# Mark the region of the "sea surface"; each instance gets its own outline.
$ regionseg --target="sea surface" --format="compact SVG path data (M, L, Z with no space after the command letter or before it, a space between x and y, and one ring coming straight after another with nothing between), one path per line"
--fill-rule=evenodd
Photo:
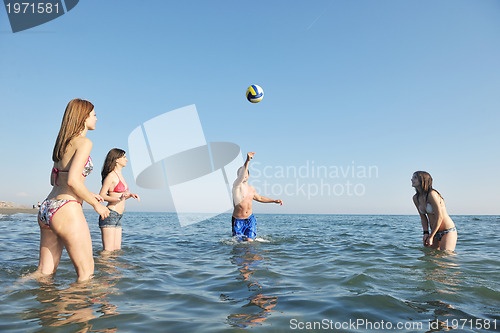
M90 282L77 284L75 271L65 250L57 272L53 278L38 281L25 277L36 269L38 262L39 230L34 215L20 214L0 217L0 332L240 332L248 329L254 332L322 331L345 332L440 332L500 332L500 216L452 216L459 231L456 253L445 253L423 247L419 216L319 215L269 215L256 213L258 241L251 243L238 242L231 237L230 215L226 214L186 227L180 227L175 214L126 212L123 219L123 250L109 254L103 254L96 212L86 211L86 215L91 231L96 265L95 276Z

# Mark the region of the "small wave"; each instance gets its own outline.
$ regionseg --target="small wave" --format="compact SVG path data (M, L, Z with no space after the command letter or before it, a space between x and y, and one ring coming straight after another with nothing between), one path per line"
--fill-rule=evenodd
M231 237L233 238L225 239L221 239L219 242L224 245L234 245L240 243L242 243L242 241L235 237Z
M4 214L0 214L0 220L1 220L7 215Z
M371 282L376 282L376 280L367 274L362 273L360 274L354 274L344 279L343 284L347 286L357 286L355 287L369 286Z
M270 243L274 240L270 237L272 236L259 236L255 237L255 239L256 242L266 243Z
M246 243L250 244L253 243L271 243L273 240L271 237L267 236L263 235L265 236L257 236L254 240L253 242L251 240L250 242L242 240L241 237L235 236L232 237L228 239L221 239L219 242L225 245L245 244Z
M12 220L21 221L29 221L36 220L36 215L27 213L13 213L15 214L8 215L4 215L0 217L0 219L3 218L8 218Z

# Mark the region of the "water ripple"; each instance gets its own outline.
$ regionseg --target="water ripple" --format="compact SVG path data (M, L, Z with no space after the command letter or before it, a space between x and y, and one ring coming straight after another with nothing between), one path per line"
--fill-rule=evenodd
M257 327L260 331L275 332L290 331L291 320L320 323L324 318L336 322L354 320L421 323L426 325L438 319L440 327L436 330L448 330L443 323L454 318L486 320L497 320L500 328L500 282L496 276L500 263L497 247L500 237L494 233L488 238L479 238L473 235L459 232L459 241L456 253L449 254L425 248L421 244L418 216L390 216L262 215L258 217L258 242L241 243L230 236L230 216L223 215L206 222L184 228L179 227L174 214L150 213L126 213L123 220L124 230L123 250L111 254L102 253L97 218L93 212L86 212L93 240L96 268L95 278L86 284L74 284L75 276L73 266L65 253L55 277L44 281L29 280L21 278L36 269L38 250L38 227L33 217L26 214L1 218L0 229L1 268L0 273L0 329L11 332L42 331L74 332L78 331L177 332L228 332ZM484 234L500 221L496 216L453 216L458 228L473 220L478 234ZM475 329L470 331L483 332L488 330Z

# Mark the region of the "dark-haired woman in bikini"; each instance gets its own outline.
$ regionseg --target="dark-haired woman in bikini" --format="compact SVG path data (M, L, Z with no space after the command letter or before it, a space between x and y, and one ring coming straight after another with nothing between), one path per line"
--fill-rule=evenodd
M111 214L105 219L99 217L99 225L101 230L103 247L104 251L113 251L121 249L122 231L121 220L125 207L125 200L132 198L140 200L139 195L129 192L129 188L122 174L122 168L125 167L128 161L124 150L116 148L109 150L107 155L101 172L102 180L102 187L100 193L104 200L108 202L108 208Z

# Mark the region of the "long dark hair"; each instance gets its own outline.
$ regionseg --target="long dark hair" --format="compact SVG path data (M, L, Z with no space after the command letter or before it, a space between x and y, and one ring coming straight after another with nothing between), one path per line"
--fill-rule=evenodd
M417 201L420 197L421 196L425 196L426 201L427 203L428 196L430 192L435 191L439 194L440 197L444 200L444 199L440 193L432 187L433 180L431 175L428 172L424 171L417 171L413 173L415 174L420 183L420 186L416 186L415 188L417 195ZM420 193L419 191L420 188Z
M102 180L101 182L103 183L108 174L113 171L116 165L116 160L124 156L127 153L123 150L118 148L114 148L109 151L107 155L101 171Z
M61 160L72 138L78 136L85 128L85 122L94 108L94 106L91 102L77 98L70 101L65 110L60 128L53 151L52 159L55 163Z

